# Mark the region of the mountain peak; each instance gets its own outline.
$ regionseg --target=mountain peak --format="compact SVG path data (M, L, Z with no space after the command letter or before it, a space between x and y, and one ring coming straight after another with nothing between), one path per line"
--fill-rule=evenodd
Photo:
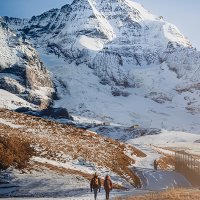
M176 100L183 97L181 108L184 107L191 112L198 112L198 101L191 100L187 94L182 95L176 94L181 91L196 91L195 96L198 100L198 91L194 88L199 88L197 83L198 79L194 78L194 71L199 71L199 66L200 54L191 45L175 26L156 16L150 13L139 4L134 1L128 0L76 0L70 5L66 5L59 9L53 9L38 16L34 16L31 20L25 22L18 20L6 19L6 23L30 39L39 50L45 54L44 59L50 55L50 57L47 61L51 69L61 81L63 86L59 91L59 96L64 97L58 102L67 106L72 112L84 114L88 117L92 116L96 117L105 116L110 120L121 123L133 123L133 118L147 117L147 122L152 113L158 116L162 107L167 112L163 116L167 117L173 112L169 109L174 106ZM143 116L140 109L142 100L147 106L148 113ZM116 106L120 111L120 116L116 116L115 110ZM159 117L160 126L163 126L161 121L165 118ZM51 60L51 55L56 61L52 63L48 60ZM157 104L163 104L158 110ZM125 104L131 106L126 108ZM104 107L109 108L102 111ZM135 109L130 111L130 107Z

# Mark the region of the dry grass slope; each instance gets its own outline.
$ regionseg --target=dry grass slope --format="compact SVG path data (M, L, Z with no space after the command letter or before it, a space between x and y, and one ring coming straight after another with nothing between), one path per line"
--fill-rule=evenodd
M0 117L9 122L18 126L17 128L9 126L4 124L0 124L0 136L5 137L19 137L19 135L21 139L26 139L34 148L36 152L36 156L64 163L66 162L66 155L71 157L73 159L81 158L98 166L105 167L124 178L132 184L136 186L140 186L140 181L138 177L130 171L129 166L134 165L134 160L125 153L128 151L132 154L141 157L147 156L137 149L128 145L119 142L108 138L103 137L91 132L76 128L75 127L46 120L41 118L21 114L7 110L2 109L0 112Z
M130 197L116 198L116 200L200 200L200 190L198 189L172 189L164 192L152 193L151 193L141 196Z
M0 136L0 170L4 170L11 166L14 166L15 168L22 169L26 167L29 160L34 154L34 150L31 146L30 148L30 143L24 139L23 139L18 136L11 137L6 135L4 136Z

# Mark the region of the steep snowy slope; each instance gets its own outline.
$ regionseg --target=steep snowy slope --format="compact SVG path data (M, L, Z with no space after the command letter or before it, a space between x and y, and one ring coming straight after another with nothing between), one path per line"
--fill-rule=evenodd
M18 35L14 32L10 30L4 22L0 21L0 42L1 46L0 53L0 90L0 95L2 93L1 102L3 98L5 101L4 106L2 103L1 106L10 108L12 107L8 102L9 96L12 97L11 101L13 101L14 107L19 106L32 106L26 102L29 102L38 106L46 106L52 101L52 97L54 92L54 88L50 73L46 69L43 64L40 60L36 51L29 42ZM8 92L13 93L18 97L13 98L15 96L10 94L7 96ZM6 106L6 97L9 105ZM6 93L3 90L9 91Z
M24 34L34 43L38 50L43 61L62 83L63 87L58 89L59 101L55 102L55 106L65 105L75 115L79 115L94 119L129 125L134 123L138 123L146 127L159 127L173 129L190 130L197 132L200 126L198 119L200 111L199 108L199 101L200 89L199 84L200 64L200 53L195 50L190 43L180 32L175 26L165 21L160 17L152 15L139 4L134 1L126 0L74 0L72 4L63 6L61 9L53 9L38 16L32 17L29 21L21 20L10 20L3 18L11 28L13 28ZM23 26L19 26L20 22Z

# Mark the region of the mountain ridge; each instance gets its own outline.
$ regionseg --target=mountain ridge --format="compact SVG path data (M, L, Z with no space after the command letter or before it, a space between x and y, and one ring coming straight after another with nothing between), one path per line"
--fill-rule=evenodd
M101 1L83 0L81 1L75 1L70 5L66 5L59 9L53 9L38 16L34 16L30 20L26 21L22 27L14 24L20 24L18 20L14 21L6 19L9 26L14 28L31 41L40 53L40 55L50 71L63 83L65 90L61 89L57 86L58 95L61 99L54 102L54 106L62 106L69 107L70 112L73 114L95 119L104 120L104 116L109 121L124 124L141 123L146 126L151 123L151 113L154 119L160 121L152 125L159 127L181 128L181 121L185 123L185 119L181 119L178 125L168 125L172 122L170 118L174 113L173 108L177 109L177 113L184 113L185 117L191 119L187 126L186 130L194 128L192 114L199 115L198 102L200 90L198 88L200 70L199 66L200 54L180 32L175 26L165 21L161 18L150 13L139 4L133 1L127 0ZM118 108L123 117L117 116L114 106ZM132 109L130 110L127 105L123 109L124 103L128 104ZM147 106L140 104L142 100ZM179 114L178 118L183 115Z

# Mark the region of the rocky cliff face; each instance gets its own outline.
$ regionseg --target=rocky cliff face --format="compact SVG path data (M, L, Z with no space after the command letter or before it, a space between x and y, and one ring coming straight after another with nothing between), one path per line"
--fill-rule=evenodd
M4 89L11 93L15 94L25 100L38 106L46 106L52 101L52 97L54 92L54 87L51 76L39 58L36 51L28 41L8 28L7 24L1 21L0 22L0 42L1 46L0 57L0 89Z

